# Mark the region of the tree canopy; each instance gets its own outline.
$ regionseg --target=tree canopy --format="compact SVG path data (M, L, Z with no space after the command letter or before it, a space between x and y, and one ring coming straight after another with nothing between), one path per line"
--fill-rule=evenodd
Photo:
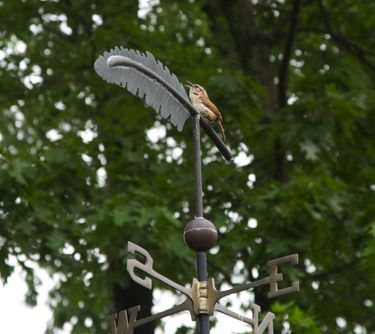
M49 297L54 314L49 333L70 321L73 333L103 333L106 314L139 304L149 313L153 294L131 282L126 271L126 244L129 239L155 255L157 270L179 282L190 282L194 272L195 255L183 244L182 231L193 215L193 168L190 124L180 133L125 90L102 81L93 70L93 63L99 55L117 45L151 52L164 63L184 82L188 80L202 84L222 113L228 144L235 156L234 162L224 161L207 137L202 138L203 171L205 214L219 230L218 248L209 255L209 276L217 278L217 284L232 283L234 266L245 282L266 273L265 261L296 252L300 254L300 266L288 269L287 276L301 281L301 292L275 300L266 299L266 290L255 290L255 300L263 309L276 313L276 333L367 333L375 330L374 304L375 296L375 165L375 34L375 1L277 0L226 0L152 1L142 11L137 1L37 0L0 1L0 274L4 283L13 271L8 258L14 257L25 271L29 290L25 300L35 305L39 281L29 263L35 262L56 276L57 282ZM153 324L138 333L153 333Z

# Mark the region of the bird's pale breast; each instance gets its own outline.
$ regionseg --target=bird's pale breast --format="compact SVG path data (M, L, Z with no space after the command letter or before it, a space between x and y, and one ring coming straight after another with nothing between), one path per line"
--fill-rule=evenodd
M198 111L202 116L210 121L215 121L217 117L215 113L213 112L202 103L203 102L197 101L198 102L194 103L193 104L194 109Z

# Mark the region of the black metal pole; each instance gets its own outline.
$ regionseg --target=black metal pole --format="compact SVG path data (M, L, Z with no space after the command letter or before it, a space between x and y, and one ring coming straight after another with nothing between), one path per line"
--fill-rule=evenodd
M195 182L195 213L196 217L203 217L203 201L202 182L201 159L200 135L200 117L201 116L197 115L193 117L193 128L194 150L194 160Z
M193 128L194 150L194 159L195 181L195 206L196 218L203 217L203 200L202 183L201 160L200 135L200 116L196 114L193 118ZM199 281L207 281L208 274L207 273L207 261L205 252L197 252L196 261L197 277ZM199 334L209 334L209 316L205 314L201 314L198 316L199 330Z

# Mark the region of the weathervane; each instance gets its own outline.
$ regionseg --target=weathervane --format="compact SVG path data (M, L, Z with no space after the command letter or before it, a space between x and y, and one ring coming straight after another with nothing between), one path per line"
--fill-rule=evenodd
M144 248L128 241L128 253L134 257L127 260L127 269L132 279L137 283L148 289L152 288L152 277L187 296L183 302L167 310L141 319L137 319L137 314L141 306L136 306L108 316L109 326L112 334L133 334L134 329L149 322L169 316L182 311L189 311L192 319L198 322L200 334L209 334L209 317L213 315L215 311L220 312L245 323L251 326L254 334L261 334L268 328L268 334L273 334L273 322L275 315L268 311L261 322L259 318L261 307L255 304L251 305L252 313L252 319L231 311L217 302L224 297L246 290L265 285L269 285L268 299L298 291L300 282L296 281L286 288L279 288L278 283L283 280L283 276L278 267L285 263L298 264L298 255L294 254L266 262L271 274L267 277L222 291L216 290L214 278L208 278L206 252L216 245L217 237L217 230L211 222L203 217L203 202L200 139L200 126L204 130L226 160L231 160L232 156L229 150L209 124L196 110L191 103L183 86L173 74L149 52L144 54L136 50L115 47L110 52L106 52L96 60L94 67L99 76L108 82L113 83L125 88L133 94L143 99L146 104L151 107L164 118L168 120L181 131L187 119L191 116L193 123L195 190L195 218L185 226L184 239L188 247L196 252L196 261L197 277L193 279L190 289L181 285L162 275L153 269L153 258ZM136 274L135 269L146 276L141 277Z

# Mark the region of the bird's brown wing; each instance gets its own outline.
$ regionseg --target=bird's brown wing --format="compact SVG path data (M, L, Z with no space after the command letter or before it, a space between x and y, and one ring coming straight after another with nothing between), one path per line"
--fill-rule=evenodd
M202 99L202 103L214 113L217 117L217 123L219 127L220 131L222 135L223 140L225 140L225 131L223 127L221 122L222 120L222 116L217 107L207 98L208 99Z
M218 120L220 121L222 120L222 116L220 112L216 106L208 99L204 98L205 99L201 99L202 103L216 115Z

